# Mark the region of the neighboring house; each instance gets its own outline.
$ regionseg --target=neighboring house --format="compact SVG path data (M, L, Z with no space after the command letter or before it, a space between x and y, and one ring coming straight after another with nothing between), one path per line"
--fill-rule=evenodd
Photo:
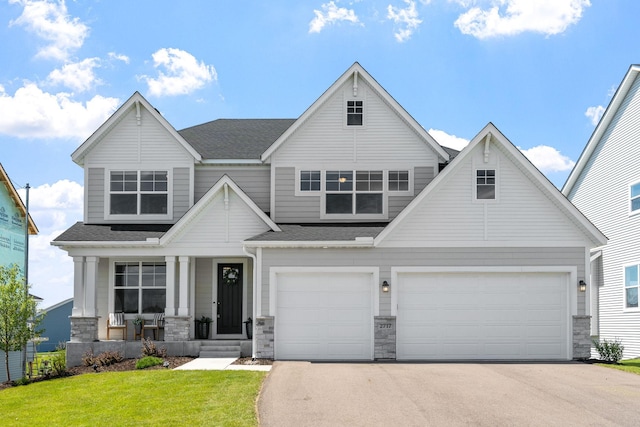
M356 62L296 120L216 120L178 132L137 92L71 155L85 171L85 218L53 241L75 259L75 278L70 347L73 360L84 349L117 348L118 342L92 343L106 338L107 313L124 311L128 320L140 313L149 320L154 312L165 312L165 344L171 353L194 351L194 320L206 316L214 318L211 339L247 339L243 322L253 319L250 353L256 357L315 360L432 359L546 359L564 360L589 356L589 309L577 283L588 278L590 248L605 244L606 238L549 182L493 124L487 124L459 155L442 147Z
M640 357L640 307L638 301L640 253L640 243L637 238L640 233L640 137L640 65L632 65L626 74L564 186L562 191L608 238L607 246L594 248L591 254L591 287L592 335L601 339L620 340L625 347L624 358Z
M70 324L69 319L72 313L73 302L73 298L69 298L54 305L48 308L44 309L45 314L41 323L39 329L44 330L40 342L37 347L37 352L47 352L55 350L60 343L66 343L70 338Z
M19 266L23 274L25 263L25 229L27 210L4 168L0 163L0 265L7 267L14 264ZM25 355L20 351L10 352L10 363L11 379L17 379L24 376L22 366ZM6 369L4 364L5 356L4 352L0 350L0 382L6 381ZM28 228L28 235L37 235L38 229L29 215Z

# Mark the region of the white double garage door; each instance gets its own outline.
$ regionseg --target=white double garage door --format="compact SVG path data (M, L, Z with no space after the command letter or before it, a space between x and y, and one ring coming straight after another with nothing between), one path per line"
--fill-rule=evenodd
M442 271L432 268L393 268L390 294L381 294L377 269L366 268L274 268L271 273L270 310L275 316L274 339L275 358L282 360L369 360L374 358L374 317L379 314L380 298L396 319L396 359L404 360L566 360L571 358L571 316L576 297L569 283L575 283L575 268L513 268Z

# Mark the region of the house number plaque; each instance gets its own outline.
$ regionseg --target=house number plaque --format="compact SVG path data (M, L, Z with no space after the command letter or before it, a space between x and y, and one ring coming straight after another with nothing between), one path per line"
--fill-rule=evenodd
M390 329L392 328L392 324L390 323L385 323L383 324L379 324L379 329Z

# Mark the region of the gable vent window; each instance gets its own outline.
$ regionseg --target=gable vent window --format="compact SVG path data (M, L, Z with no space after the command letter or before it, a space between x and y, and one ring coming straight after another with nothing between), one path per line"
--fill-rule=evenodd
M362 126L363 122L363 101L347 101L347 126Z
M640 182L630 186L630 210L631 212L635 212L640 210Z
M110 171L110 213L114 215L137 215L160 214L167 214L168 208L168 176L167 171Z
M496 198L496 171L488 169L489 170L476 170L476 199L490 200Z

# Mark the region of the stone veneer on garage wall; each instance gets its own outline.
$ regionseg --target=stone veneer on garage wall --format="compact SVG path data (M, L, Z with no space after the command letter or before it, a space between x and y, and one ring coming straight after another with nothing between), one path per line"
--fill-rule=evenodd
M591 316L577 315L573 315L573 331L572 335L573 343L573 359L589 359L591 355L591 348L592 342L590 334L590 330Z
M396 316L376 316L374 319L374 359L396 359Z
M270 316L265 317L260 317L256 318L255 329L256 346L255 353L256 358L274 359L274 317Z

